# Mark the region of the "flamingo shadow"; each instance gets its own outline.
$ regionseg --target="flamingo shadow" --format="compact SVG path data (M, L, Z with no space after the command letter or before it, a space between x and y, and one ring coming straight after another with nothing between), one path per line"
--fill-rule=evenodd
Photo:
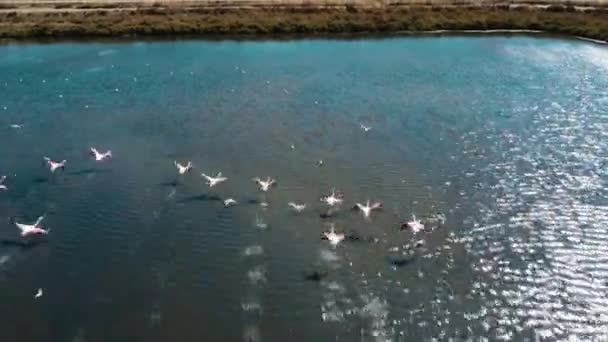
M183 198L176 202L178 203L188 203L202 201L223 201L220 197L216 195L202 194L203 195L199 195Z
M319 282L328 276L330 274L326 271L323 271L316 270L312 271L307 271L302 273L304 280L308 281Z
M35 177L32 181L33 183L40 184L47 183L49 180L49 178L45 177Z
M388 261L391 265L396 267L399 268L406 266L412 263L415 259L414 257L390 257L389 256Z
M106 173L110 173L113 171L106 169L100 169L89 168L81 170L80 170L67 173L68 175L73 176L78 176L94 174Z
M167 181L159 183L159 186L164 187L169 187L174 188L178 186L180 184L178 180L176 179L172 181Z
M21 241L5 239L1 239L3 240L0 240L0 245L7 247L17 247L21 249L30 249L35 247L40 244L45 243L45 240L27 241Z

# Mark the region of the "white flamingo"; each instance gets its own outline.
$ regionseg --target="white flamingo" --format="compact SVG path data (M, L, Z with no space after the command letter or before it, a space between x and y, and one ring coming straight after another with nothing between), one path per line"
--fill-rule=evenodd
M336 189L332 189L332 191L330 195L322 197L320 200L328 205L332 207L334 206L341 205L343 202L343 195L335 190Z
M369 218L373 210L379 210L383 208L383 206L382 202L378 202L370 203L370 200L367 200L365 205L364 205L360 203L356 203L353 209L358 210L362 212L365 218Z
M307 205L304 203L305 204L300 204L293 202L289 202L288 205L289 206L294 209L294 211L298 212L299 213L306 209Z
M51 172L53 173L58 169L64 169L67 161L65 160L59 161L61 162L56 162L47 157L42 158L45 160L49 167Z
M253 179L260 188L261 191L266 192L271 188L269 187L276 185L276 180L272 179L271 177L267 177L267 179L265 180L261 180L261 179L256 177L256 178Z
M34 295L34 299L38 299L38 298L42 297L43 293L43 291L40 287L37 291L38 292Z
M412 215L412 219L401 227L406 228L407 228L411 229L414 234L424 230L424 224L420 221L422 220L417 220L415 215Z
M1 178L0 176L0 190L6 190L4 191L8 190L7 186L4 183L7 177L6 176L2 176Z
M186 165L183 165L179 163L176 161L174 161L174 164L178 170L178 173L181 175L191 171L193 166L191 162L189 160Z
M109 150L103 153L99 152L96 148L91 147L90 149L91 153L94 157L97 162L99 162L112 158L112 154L111 150Z
M50 232L50 229L46 229L46 230L41 227L40 224L44 218L44 216L42 216L37 219L35 223L30 225L21 223L15 222L15 225L20 229L22 238L30 235L47 234Z
M227 180L228 179L227 177L223 177L221 172L218 172L217 176L215 177L209 176L204 173L201 174L201 176L205 178L207 180L207 184L208 184L210 188L214 187L214 186Z
M224 206L227 207L233 206L238 204L238 202L232 198L227 198L229 199L224 200Z
M365 132L369 132L372 128L371 126L367 126L362 123L360 123L360 128Z
M331 224L331 228L329 232L323 232L321 236L322 239L327 240L334 246L335 246L345 239L345 234L341 233L336 233L334 224Z

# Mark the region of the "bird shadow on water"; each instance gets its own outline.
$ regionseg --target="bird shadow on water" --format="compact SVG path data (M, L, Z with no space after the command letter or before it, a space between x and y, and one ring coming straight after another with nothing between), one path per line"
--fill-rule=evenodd
M326 278L329 274L329 272L325 270L308 270L303 272L302 271L303 280L315 282L319 282Z
M46 183L50 180L49 179L48 177L36 177L31 181L36 184L41 184Z
M162 182L163 183L159 183L159 186L164 187L176 188L176 187L181 184L179 182L176 178L175 180Z
M399 268L407 266L411 264L415 261L415 257L411 256L409 257L388 257L387 260L389 264L397 268Z
M202 201L222 201L222 200L219 196L215 195L205 194L200 194L202 195L197 195L184 198L177 201L177 203L184 204L184 203L188 203Z
M78 170L76 171L68 172L67 175L74 176L79 176L95 174L110 173L112 172L112 170L106 169L100 169L88 168L86 169Z
M322 219L335 219L340 217L343 216L342 214L338 212L324 211L319 214L319 217Z
M30 249L42 244L46 243L46 240L30 241L22 241L6 239L2 239L1 241L0 239L0 245L4 247L17 247L25 250Z
M378 240L375 237L362 235L357 232L353 231L351 231L345 233L345 241L358 243L358 242L363 243L374 243Z

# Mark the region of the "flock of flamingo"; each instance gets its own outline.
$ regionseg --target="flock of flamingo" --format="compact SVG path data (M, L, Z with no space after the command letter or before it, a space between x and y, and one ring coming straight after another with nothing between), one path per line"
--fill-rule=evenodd
M320 198L320 202L324 203L328 206L330 211L322 216L327 217L331 216L332 210L335 210L344 203L344 195L333 188L329 194ZM383 203L367 200L364 204L356 202L352 209L361 212L365 218L370 218L372 211L383 209ZM347 237L344 233L339 233L335 231L335 227L332 223L330 230L322 233L321 239L329 241L330 244L337 245ZM252 179L258 186L261 192L267 192L273 187L277 185L277 181L270 177L263 179L256 177ZM414 234L424 230L425 227L421 220L416 219L416 215L412 215L412 219L402 225L402 229L410 229ZM201 172L201 176L206 180L206 184L211 188L229 179L220 172L214 177ZM185 165L174 160L174 164L178 171L178 175L183 175L193 170L193 164L189 160ZM288 206L298 213L304 211L307 207L307 203L288 202ZM223 202L226 207L234 206L238 204L236 200L232 198L227 198ZM360 124L360 128L365 132L369 132L373 127ZM320 167L324 164L321 159L317 163ZM265 201L260 204L264 207L268 205ZM295 145L291 145L291 150L295 149ZM94 152L96 156L100 155L96 152Z
M34 223L30 224L21 223L16 221L13 222L20 231L20 235L24 238L31 236L48 234L52 230L43 228L41 224L45 216L40 216ZM336 189L332 189L330 193L320 198L320 202L324 203L329 209L327 213L322 215L322 217L330 217L334 211L338 210L344 202L344 195ZM373 211L383 210L383 206L382 202L373 202L368 200L364 203L356 203L351 209L361 212L366 219L371 217ZM347 237L344 233L339 233L335 230L335 226L331 223L329 231L326 231L321 234L321 239L326 240L335 247ZM256 177L252 179L257 185L262 192L267 192L277 185L277 181L270 177L263 178ZM416 215L412 215L411 220L402 224L401 229L409 229L415 234L426 229L421 220L416 219ZM212 188L228 180L220 171L214 176L201 173L201 175L207 185ZM51 173L65 169L67 160L56 161L48 157L42 157ZM112 159L112 151L101 152L97 149L91 146L90 154L96 162L104 162ZM193 164L189 161L184 164L174 161L173 163L177 170L178 175L184 175L193 171ZM289 202L288 206L297 213L303 212L307 207L306 203ZM6 184L7 177L3 175L0 179L0 191L8 191L8 187ZM238 204L236 200L232 198L228 198L223 201L225 207L230 207ZM371 131L371 127L361 124L360 127L365 132ZM42 289L39 289L34 298L39 298L42 294ZM321 167L323 164L323 160L316 163ZM262 201L261 206L266 207L268 204ZM292 144L291 149L295 148Z

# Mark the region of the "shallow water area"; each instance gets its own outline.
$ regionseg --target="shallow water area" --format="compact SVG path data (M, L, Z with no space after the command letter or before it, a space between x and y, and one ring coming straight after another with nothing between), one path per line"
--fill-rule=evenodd
M549 38L452 36L353 40L108 42L4 45L0 47L0 171L9 190L0 193L0 341L352 341L580 339L606 339L608 271L604 265L608 243L608 142L608 49L587 42ZM45 214L44 226L53 229L47 237L22 239L12 220L28 223ZM344 204L330 215L319 199L335 188L344 193ZM385 204L368 219L350 207L367 199ZM336 246L319 239L331 226L350 237ZM425 222L426 230L415 234L400 227L414 214ZM88 153L90 146L113 151L113 159L97 164ZM65 170L50 174L42 157L68 160ZM251 178L275 177L278 185L262 193ZM229 180L209 189L201 174L223 174ZM173 161L194 163L193 171L179 176ZM290 201L308 204L300 214L288 207ZM222 201L233 197L238 204L226 208ZM44 288L44 296L33 299L38 288Z

